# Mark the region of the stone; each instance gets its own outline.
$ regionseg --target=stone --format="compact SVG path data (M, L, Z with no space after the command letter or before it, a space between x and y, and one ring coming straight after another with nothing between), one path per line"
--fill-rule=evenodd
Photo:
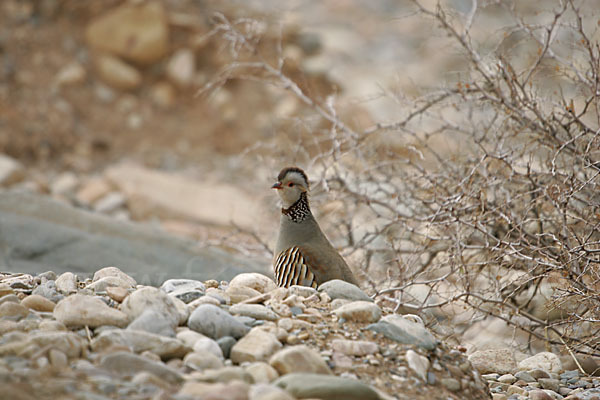
M43 282L32 291L32 295L39 295L44 297L54 303L56 303L65 297L57 291L54 280L51 280Z
M162 81L156 83L151 87L150 92L150 97L154 104L162 108L169 108L173 106L175 102L176 98L176 93L175 88L168 82Z
M521 380L527 383L531 382L535 382L536 380L532 375L525 371L518 371L520 372L516 372L514 375L516 379Z
M277 351L282 348L282 344L278 341L276 336L258 327L252 329L232 347L230 355L231 361L238 364L248 361L246 362L265 361Z
M532 390L528 392L529 398L531 400L554 400L553 397L546 393L545 391L535 389L537 390Z
M63 369L68 367L68 359L65 353L57 349L53 348L51 348L48 353L48 358L51 365L56 368Z
M293 285L289 287L289 293L290 295L294 295L306 298L308 298L313 295L318 293L319 292L315 289L311 287L305 286Z
M99 366L104 369L120 376L132 376L139 372L144 371L152 373L161 379L172 384L180 384L183 380L182 375L176 370L167 366L161 362L154 361L138 355L122 351L118 351L102 357Z
M85 36L88 43L91 47L120 56L127 60L144 65L152 64L165 56L169 47L169 32L166 12L160 1L150 1L139 3L126 3L111 10L91 21L86 30Z
M285 375L294 372L300 372L320 374L331 374L331 371L319 353L305 345L287 346L276 353L270 358L269 363L280 375Z
M94 177L84 182L80 188L77 192L75 196L76 201L80 204L88 206L92 206L95 202L109 193L112 189L111 187L105 179L101 177Z
M29 309L26 307L18 303L8 301L0 304L0 319L4 319L16 321L26 317L29 313Z
M422 325L401 317L402 316L392 314L384 316L381 320L374 324L369 325L367 329L377 332L392 340L405 344L413 344L418 346L427 350L431 350L435 349L437 342L431 333Z
M381 310L375 303L364 301L354 301L344 305L335 310L334 309L334 314L341 318L352 321L361 322L371 322L369 323L377 322L381 317Z
M50 188L50 192L55 196L64 196L68 195L75 190L79 182L78 177L72 172L68 171L60 174L55 178L51 184Z
M472 365L479 373L483 374L495 372L502 374L507 374L512 372L516 367L516 363L512 349L490 349L488 350L481 350L473 352L468 358Z
M249 387L247 383L241 382L233 382L229 384L217 383L211 383L188 381L181 387L175 398L182 398L186 399L191 398L195 399L218 400L248 400L248 395Z
M506 390L506 394L510 396L515 394L520 395L524 394L525 392L526 391L522 388L518 386L514 385L509 385L507 389Z
M258 273L240 273L229 282L229 287L247 287L255 290L261 293L266 293L278 288L274 281L270 278L262 274Z
M126 206L126 197L121 193L117 191L112 191L105 195L96 202L92 207L95 212L102 213L110 214ZM135 125L141 123L141 120L137 118L135 114L132 114L128 120L129 121L133 121L132 124Z
M282 388L296 398L317 398L323 400L335 400L339 399L352 400L378 400L381 398L376 391L368 385L357 380L328 375L322 375L310 373L292 373L281 377L274 382L274 385Z
M535 369L529 370L528 373L537 381L538 379L547 378L551 378L551 377L550 373L542 369L537 368Z
M145 351L149 351L157 355L163 359L182 358L193 349L176 339L139 330L110 329L102 332L92 340L91 346L94 351L101 351L115 345L126 346L136 353L141 353Z
M194 345L192 347L195 352L210 353L221 359L225 358L221 347L219 343L212 339L208 337L201 335L202 337L195 341Z
M279 377L278 373L272 366L265 362L259 361L250 364L245 367L246 372L247 372L252 376L255 383L269 383L273 381Z
M33 294L27 297L20 303L24 306L32 310L44 312L51 312L55 309L56 304L44 297L40 295Z
M123 302L120 309L129 316L132 320L138 317L148 309L152 309L166 317L171 323L173 328L179 325L183 317L178 309L174 298L168 295L163 291L154 287L142 287L130 294Z
M29 334L28 343L34 344L40 348L45 348L43 347L54 349L62 352L69 358L79 358L87 345L86 341L78 335L69 331L43 331Z
M461 388L461 384L457 379L451 378L442 378L440 381L442 385L443 386L447 389L452 392L456 392L460 390Z
M175 337L175 327L172 320L166 315L155 309L149 308L136 318L128 325L127 329L140 330L168 337ZM107 279L106 277L101 279Z
M66 326L62 323L58 321L52 320L42 320L37 328L41 331L65 331L67 330Z
M541 378L537 380L540 384L543 389L553 390L551 391L558 392L560 389L560 382L558 379L546 378Z
M92 328L107 325L111 325L119 327L124 327L128 324L129 320L126 314L110 307L100 299L80 294L74 294L60 301L55 307L53 313L54 318L68 327L77 327L88 326Z
M542 352L527 358L519 362L518 365L519 370L541 369L548 372L554 373L558 373L562 371L562 364L559 357L556 354L548 352Z
M78 276L70 272L65 272L58 277L55 282L56 290L61 293L67 295L78 292Z
M242 286L229 286L225 292L230 299L231 303L236 304L255 297L260 296L260 292L248 287Z
M16 160L10 157L0 153L0 186L5 187L12 185L21 181L25 178L25 170L22 164Z
M127 281L125 281L118 277L112 276L107 276L93 282L86 286L86 288L94 291L95 292L106 292L108 287L118 287L126 289L133 288Z
M229 336L225 336L218 339L217 342L222 351L223 356L226 358L230 358L230 352L234 345L235 345L236 341L233 337Z
M205 352L198 352L194 351L189 353L184 357L183 362L185 366L193 370L201 371L207 369L218 369L224 367L223 361L218 357L213 354Z
M100 79L106 84L115 89L122 90L132 90L138 88L142 82L142 75L137 69L116 57L106 54L96 56L95 61L95 68Z
M514 375L510 374L505 374L497 378L497 381L503 383L512 384L516 382L517 380L517 379Z
M379 349L376 343L371 342L367 341L351 340L339 339L335 339L331 341L331 347L333 350L349 356L363 356L377 353Z
M86 77L86 71L84 67L79 62L75 61L67 64L62 67L58 72L55 77L55 81L58 86L70 86L80 84L84 82Z
M20 301L19 297L15 294L8 294L10 295L6 295L0 298L0 304L3 304L8 302L15 303L20 303Z
M171 56L167 64L165 72L168 79L178 87L185 88L189 87L193 81L196 68L195 56L192 50L186 48L182 48L175 51Z
M161 285L160 289L164 291L168 294L179 299L187 304L205 295L206 288L202 282L196 280L186 279L171 279L166 281Z
M107 277L113 277L120 278L118 279L126 285L122 287L129 287L134 288L137 284L136 280L127 274L117 267L113 266L108 266L96 271L94 274L92 281L95 282Z
M422 380L427 381L427 372L430 366L430 362L428 358L421 355L410 349L406 353L406 358L409 368L413 370Z
M14 294L14 290L7 284L3 282L1 283L0 284L0 297L2 297L8 295Z
M231 306L229 310L230 314L245 316L260 320L277 321L279 318L277 314L263 305L259 304L236 304Z
M107 287L106 288L106 292L109 297L115 301L119 302L120 303L130 294L129 290L123 287L113 286L109 286Z
M340 298L355 301L368 301L372 302L373 300L368 296L358 287L350 283L340 280L331 280L320 285L318 289L319 292L326 292L332 300Z
M278 387L264 383L259 383L251 386L248 395L248 400L295 400L295 398L293 397L284 390Z
M197 307L192 313L189 318L188 323L188 327L211 338L216 339L226 336L231 336L234 338L239 338L245 335L251 329L237 320L227 312L213 305L208 304L204 304Z
M253 379L251 375L245 371L242 367L232 366L228 366L215 370L207 370L203 372L199 375L194 375L194 378L202 381L209 382L223 382L223 383L235 381L240 381L248 383L253 383Z

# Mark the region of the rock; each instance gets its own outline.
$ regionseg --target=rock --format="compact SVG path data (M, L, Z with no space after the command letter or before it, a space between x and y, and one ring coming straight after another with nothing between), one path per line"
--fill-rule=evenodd
M538 368L528 371L528 372L530 375L531 376L537 381L538 379L549 378L551 377L550 373L542 369L536 369Z
M48 358L51 365L56 368L63 369L67 368L68 366L68 359L65 353L61 351L54 348L53 348L49 350L48 354Z
M93 206L94 211L100 213L104 213L108 214L112 213L125 206L126 206L126 200L125 196L121 192L114 191L107 194L98 200ZM127 121L138 121L132 114L130 117L133 118ZM138 122L134 122L134 126L135 124Z
M562 371L562 364L559 357L556 354L548 352L542 352L527 358L519 362L518 365L519 370L524 370L541 369L548 372L554 373L558 373Z
M255 290L261 293L266 293L278 288L274 281L270 278L262 274L258 273L240 273L229 282L229 287L247 287Z
M167 17L161 2L155 1L138 3L126 3L109 11L93 20L86 29L86 39L91 47L118 55L130 61L145 65L152 64L165 56L168 50L169 40Z
M215 383L210 383L187 381L182 387L177 394L176 398L186 398L213 400L248 400L248 392L249 388L247 383L241 382L232 382L231 384Z
M406 357L408 365L423 381L427 382L427 372L430 366L430 362L428 358L421 355L410 349L406 353Z
M289 287L289 294L307 298L315 294L319 294L317 290L311 287L305 286L293 285Z
M546 378L539 378L538 381L543 389L553 390L551 391L558 392L560 389L560 382L558 379Z
M279 375L275 369L266 362L258 361L259 362L254 362L244 368L248 373L252 376L255 383L269 383L273 381L279 377Z
M55 303L40 295L33 294L27 297L20 303L24 306L28 308L36 311L47 312L52 312L55 307Z
M456 392L460 390L461 388L461 384L457 379L453 378L442 378L440 381L442 385L443 386L447 389L452 392Z
M153 103L160 107L165 108L169 108L174 105L176 97L176 93L174 87L168 82L163 81L155 84L151 87L150 94L151 99Z
M84 339L72 332L64 331L45 331L43 332L39 332L31 333L28 338L28 343L34 344L40 348L50 348L61 351L69 358L76 358L80 357L84 349L87 345Z
M260 384L252 385L248 394L248 400L295 400L295 398L293 397L284 390L278 387L264 383L258 383Z
M65 331L67 330L66 326L62 323L58 321L52 320L43 320L45 321L41 321L38 327L39 331Z
M294 346L288 346L274 354L269 361L270 365L277 370L280 375L285 375L294 372L300 372L320 374L331 374L331 371L319 353L312 349L304 345L298 345Z
M230 314L239 315L250 317L259 320L277 321L280 318L274 312L263 305L257 304L236 304L231 306L229 310Z
M245 335L250 329L225 311L215 306L207 304L203 304L196 308L189 317L188 326L192 329L214 339L218 339L225 336L231 336L235 338L239 338Z
M68 86L80 84L84 82L86 77L86 71L84 67L78 62L74 61L62 67L58 72L55 77L55 81L58 86Z
M176 339L139 330L131 330L113 329L104 331L92 340L91 346L94 351L101 351L115 345L128 346L134 353L141 353L145 351L149 351L159 356L163 359L182 358L192 350L180 341Z
M260 292L248 287L238 286L231 286L226 289L226 295L230 298L230 302L234 304L242 302L247 300L253 298L260 296Z
M10 157L0 153L0 186L5 187L9 186L15 183L22 181L25 177L25 170L23 166L16 160Z
M332 300L340 298L355 301L367 301L371 302L374 301L361 290L361 289L354 285L344 281L340 280L333 280L326 282L319 286L318 291L327 293Z
M223 356L226 358L230 358L230 352L234 345L235 345L236 341L233 337L229 336L225 336L218 339L217 342L222 351Z
M106 292L109 297L114 300L120 303L128 296L130 292L126 288L114 286L110 286L106 287Z
M7 296L5 295L10 295L14 294L14 290L7 284L2 282L1 284L0 282L0 297Z
M55 307L53 312L54 318L68 327L77 327L88 326L93 328L105 325L111 325L121 327L125 327L128 323L128 318L126 314L118 310L111 308L100 299L89 296L79 294L75 294L67 297L59 302Z
M5 302L0 305L0 319L3 319L17 321L21 319L26 317L29 313L28 308L18 303L12 302Z
M385 316L377 323L369 325L367 329L372 330L383 335L388 338L404 344L414 344L427 350L433 350L436 346L437 341L429 331L425 327L420 324L413 322L398 315L391 314Z
M175 329L172 319L155 309L149 308L136 318L128 325L127 329L140 330L168 337L175 337ZM107 279L106 277L101 279Z
M76 192L75 198L78 203L83 205L90 206L98 200L108 194L112 190L106 179L100 177L96 177L84 182L80 189Z
M107 54L96 56L95 61L95 68L101 80L105 83L113 88L120 90L132 90L138 88L142 82L142 75L137 69L116 57L111 56Z
M147 371L168 382L174 384L180 384L183 380L182 375L174 369L165 365L161 362L153 361L141 356L121 351L106 355L102 358L99 366L112 373L122 376L132 376L141 371Z
M106 292L108 287L118 287L126 289L133 288L127 281L125 281L118 277L112 276L108 276L100 279L87 285L86 288L94 291L95 292Z
M323 400L336 400L340 399L351 400L379 400L380 398L376 391L369 386L357 380L343 378L335 376L314 374L310 373L292 373L277 379L274 383L275 385L282 388L296 398L317 398Z
M364 301L355 301L344 305L335 310L334 312L339 318L343 318L347 320L359 322L377 322L381 317L381 310L375 303Z
M186 355L183 360L184 365L189 368L194 370L201 371L207 369L218 369L224 367L222 360L218 357L213 354L204 352L198 352L194 351Z
M127 274L117 267L113 266L108 266L110 267L105 267L95 272L93 277L92 282L96 282L105 278L110 277L116 277L120 281L124 283L124 287L134 288L137 284L136 280Z
M74 173L69 171L70 172L64 172L59 175L55 178L51 184L50 191L54 196L62 196L67 195L74 191L77 186L79 182L78 178Z
M210 353L214 355L220 359L225 359L224 354L219 344L214 340L205 336L201 335L202 337L195 341L194 345L192 347L195 352Z
M260 327L256 327L251 330L232 347L230 357L232 362L239 364L247 361L249 362L262 361L266 360L278 350L281 349L282 345L273 334L267 332Z
M56 287L57 291L67 295L77 292L78 288L78 276L70 272L65 272L58 277L55 282Z
M169 60L166 67L166 75L173 84L182 88L188 88L192 83L196 68L195 57L193 51L189 49L183 48L174 52L174 53Z
M152 309L166 317L173 328L177 327L182 319L184 319L177 307L175 299L168 295L163 291L154 287L143 287L130 294L123 302L120 309L125 313L133 320L149 309Z
M54 280L50 280L42 283L33 290L32 295L39 295L55 303L56 303L65 297L57 291Z
M532 375L525 371L520 371L516 373L515 373L514 377L519 380L521 380L528 383L531 382L535 382L536 380Z
M8 294L10 295L6 295L0 298L0 304L3 304L7 302L15 303L19 304L20 302L19 297L15 294Z
M490 349L488 350L482 350L472 353L468 358L472 365L479 373L484 374L494 372L504 374L511 373L516 367L516 363L512 349Z
M187 304L203 296L206 292L206 288L202 282L196 280L186 279L171 279L166 281L161 285L160 289L164 291L168 294L177 298Z
M497 378L497 381L503 383L512 384L516 382L517 380L517 379L514 375L510 374L505 374Z
M529 398L531 400L554 400L552 396L548 395L547 393L542 390L539 390L535 389L528 392Z
M367 341L349 340L339 339L335 339L331 341L331 346L333 350L349 356L363 356L377 353L379 350L377 344Z
M248 373L241 367L232 366L228 366L220 369L214 370L207 370L203 372L199 375L195 375L194 378L202 381L209 382L224 382L240 381L248 383L253 383L252 376Z

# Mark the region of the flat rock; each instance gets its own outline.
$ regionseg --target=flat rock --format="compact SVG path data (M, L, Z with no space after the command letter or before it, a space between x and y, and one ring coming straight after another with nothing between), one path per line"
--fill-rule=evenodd
M214 370L207 370L198 375L194 375L194 379L206 382L223 382L223 383L235 381L239 381L247 383L254 383L252 376L241 367L235 366L227 366L222 368Z
M428 350L433 350L436 346L437 341L429 331L422 325L401 317L402 316L390 314L384 317L377 323L369 325L367 328L381 334L390 339L405 344L413 344Z
M248 400L249 384L242 382L233 382L229 384L217 383L211 383L188 381L182 387L177 394L176 398L193 399L220 400Z
M279 318L277 314L265 306L260 304L236 304L231 306L229 310L230 314L239 315L250 317L259 320L277 321Z
M246 366L245 369L253 378L255 383L269 383L273 381L279 377L278 372L271 366L265 362L260 361L258 362L254 362Z
M140 330L168 337L175 337L175 329L173 322L169 317L158 311L152 308L149 308L136 318L128 325L127 329Z
M269 360L269 364L278 371L281 376L295 372L302 372L320 374L331 374L331 371L319 353L305 345L297 345L295 346L288 346L274 354Z
M511 373L516 367L516 363L512 349L489 349L487 350L474 351L468 358L472 365L479 373L484 374L496 372L497 373L504 374Z
M240 364L247 361L250 362L262 361L266 360L277 351L282 348L282 344L278 340L276 336L259 327L256 327L251 330L232 347L230 355L231 361L237 364Z
M185 356L183 360L183 364L187 367L194 370L200 371L208 369L218 369L224 366L222 359L218 357L213 354L204 352L198 352L194 351L189 353Z
M111 10L91 21L86 30L86 40L91 47L111 53L133 62L146 65L156 62L167 54L169 46L169 32L166 13L161 3L157 1L151 1L137 4L126 3Z
M95 292L106 292L108 287L117 287L126 289L135 288L127 281L115 276L107 276L93 282L86 286L87 289L91 289Z
M174 384L180 384L183 380L183 376L176 370L160 362L154 361L138 355L126 352L121 351L105 355L101 360L100 367L112 373L122 376L132 376L141 371L147 371L168 382Z
M430 362L428 358L415 352L409 348L406 353L406 358L409 368L413 370L423 381L427 381L427 374L430 364Z
M101 351L115 345L128 346L134 353L141 353L145 351L149 351L164 359L177 358L182 358L193 349L176 339L139 330L134 330L112 329L104 331L92 340L91 346L94 351Z
M245 335L251 329L237 320L227 312L216 306L208 304L204 304L197 307L192 313L189 318L188 323L188 327L211 338L216 339L226 336L231 336L235 338L239 338Z
M548 372L553 373L558 373L562 371L562 364L559 357L556 354L548 352L542 352L534 355L523 360L519 362L517 366L519 370L524 370L541 369Z
M274 383L275 385L282 388L296 398L317 398L323 400L337 400L341 399L350 400L379 400L380 398L376 391L368 385L357 380L342 378L337 376L313 374L309 373L292 373L279 378Z
M80 294L76 294L67 297L59 302L55 307L53 313L55 319L68 327L77 327L88 326L93 328L105 325L111 325L119 327L125 327L129 321L128 316L124 313L116 309L110 307L100 299Z
M22 300L21 304L26 307L33 310L37 311L46 312L52 312L57 304L42 296L33 294L29 296Z
M357 322L377 322L381 317L381 310L375 303L366 301L353 301L353 302L343 305L333 311L338 317Z
M363 356L377 353L379 349L378 345L375 343L367 341L353 340L337 339L331 340L331 346L333 350L349 356Z
M327 293L332 300L340 298L355 301L367 301L372 302L373 300L360 289L356 286L352 284L342 280L331 280L320 285L317 291Z
M274 281L270 278L262 274L258 273L242 273L233 278L229 283L229 287L248 287L257 291L261 293L266 293L278 288Z

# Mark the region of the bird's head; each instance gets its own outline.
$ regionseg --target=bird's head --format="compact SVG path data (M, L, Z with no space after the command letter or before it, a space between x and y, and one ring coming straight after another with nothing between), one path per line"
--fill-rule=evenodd
M284 209L292 206L295 202L299 200L302 194L308 192L309 188L308 178L302 169L295 167L287 167L282 169L278 176L277 181L271 188L276 189L282 201Z

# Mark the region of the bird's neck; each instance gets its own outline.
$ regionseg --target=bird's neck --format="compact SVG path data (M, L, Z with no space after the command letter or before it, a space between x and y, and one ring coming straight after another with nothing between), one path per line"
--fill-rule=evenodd
M312 215L310 209L308 200L306 192L302 192L299 199L293 204L288 208L282 208L281 210L282 214L286 216L293 222L299 223L303 221L307 218Z

